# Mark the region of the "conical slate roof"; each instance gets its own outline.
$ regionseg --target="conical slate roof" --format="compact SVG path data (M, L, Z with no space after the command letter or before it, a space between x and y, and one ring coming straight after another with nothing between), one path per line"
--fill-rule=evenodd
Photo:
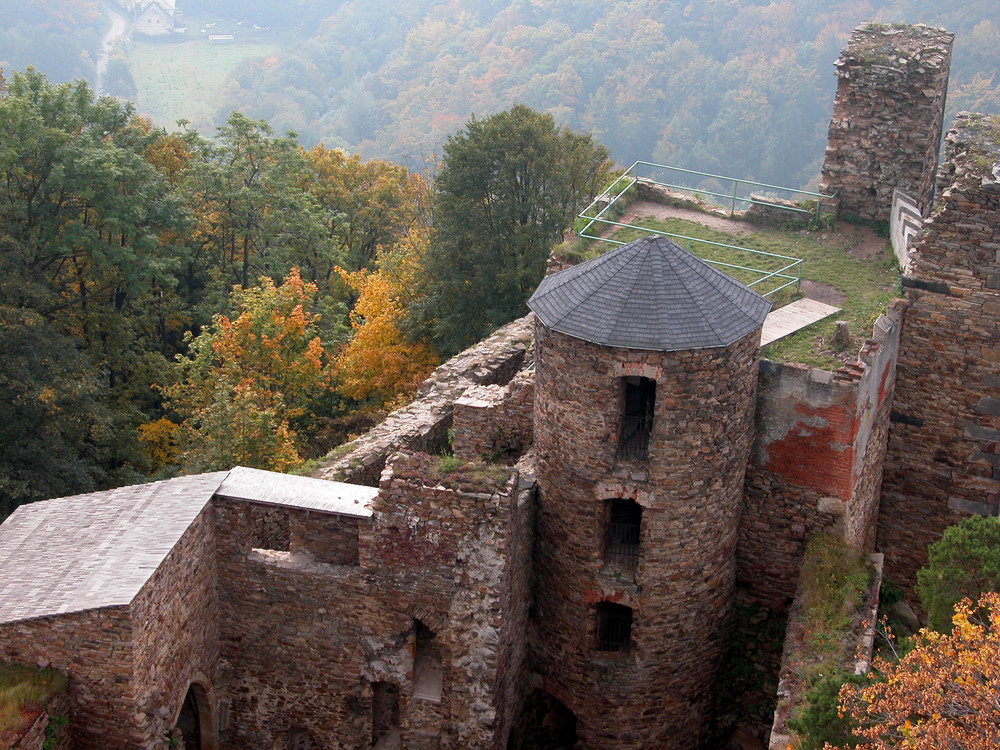
M754 291L681 248L666 237L647 235L604 255L545 278L529 300L528 305L548 328L586 341L608 346L663 351L674 351L727 346L760 327L770 308L770 303Z

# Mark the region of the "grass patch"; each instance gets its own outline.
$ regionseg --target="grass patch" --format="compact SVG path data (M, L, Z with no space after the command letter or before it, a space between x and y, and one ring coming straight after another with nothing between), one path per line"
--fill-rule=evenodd
M797 734L796 746L806 750L822 750L826 742L844 746L854 746L852 721L839 716L837 695L840 687L846 681L857 682L860 678L853 677L853 664L859 628L864 626L857 612L865 604L875 571L863 554L850 547L839 537L829 533L819 533L807 545L801 569L800 591L802 610L793 614L796 628L801 627L804 637L786 658L794 667L790 682L798 686L795 715L787 717L787 727Z
M445 486L463 491L475 492L503 490L510 476L510 470L503 466L484 462L479 460L468 462L452 455L432 456L431 476Z
M827 533L820 533L811 539L806 549L801 572L801 586L805 607L804 616L812 645L819 652L840 655L842 639L852 631L854 611L862 604L864 595L872 579L873 569L863 554L850 547L840 537Z
M281 48L278 44L256 43L239 43L228 45L211 45L204 39L179 43L136 41L129 45L128 63L138 91L137 111L151 118L156 125L175 131L177 120L188 119L198 130L210 130L216 124L213 119L217 105L234 69L247 59L271 57Z
M47 703L53 695L66 689L66 677L58 671L49 669L37 669L18 664L0 662L0 739L25 729L36 717L39 709Z
M844 295L841 313L811 326L765 348L763 356L780 361L793 361L826 369L836 369L842 364L833 348L835 320L846 321L859 350L861 341L870 336L875 321L891 299L900 295L900 276L888 243L872 258L860 258L850 254L854 241L847 233L799 230L795 231L763 230L746 235L738 235L708 228L698 222L677 218L659 220L648 218L635 222L638 227L802 259L802 279L828 285ZM692 242L686 249L705 259L772 271L778 270L788 262ZM582 248L586 258L594 257L616 247L608 243L590 241ZM615 240L628 242L644 234L642 230L620 229L611 235ZM791 287L770 300L778 307L801 296ZM746 283L760 276L733 269L720 269ZM765 283L753 287L763 293L778 285L767 287Z

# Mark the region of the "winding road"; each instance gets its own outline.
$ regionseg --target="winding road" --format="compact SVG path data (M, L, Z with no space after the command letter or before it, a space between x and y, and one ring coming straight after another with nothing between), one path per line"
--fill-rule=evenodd
M97 59L96 68L95 93L100 94L103 89L103 79L111 49L126 33L128 28L128 20L120 7L107 3L104 7L104 11L111 20L111 29L102 37L100 52Z

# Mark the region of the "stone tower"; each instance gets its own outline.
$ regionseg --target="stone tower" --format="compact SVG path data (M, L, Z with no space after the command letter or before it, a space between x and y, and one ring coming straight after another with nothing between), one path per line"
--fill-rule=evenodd
M953 35L943 30L924 26L870 24L857 26L836 64L838 81L822 174L821 192L838 194L841 213L853 214L868 220L889 221L894 188L912 196L925 216L933 200L935 173L941 139Z
M573 713L579 746L679 750L696 747L703 735L734 587L736 546L745 468L751 448L761 326L770 306L762 297L663 238L648 236L544 280L528 304L536 314L536 382L534 424L540 494L536 551L536 668L541 689Z

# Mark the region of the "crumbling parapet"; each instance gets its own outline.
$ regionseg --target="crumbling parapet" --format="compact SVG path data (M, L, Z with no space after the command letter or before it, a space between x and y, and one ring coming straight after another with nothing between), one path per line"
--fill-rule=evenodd
M482 459L501 462L519 456L533 441L534 370L524 370L506 385L472 386L455 402L453 421L453 451L456 456L468 460Z
M933 201L936 169L942 132L945 103L954 35L944 30L921 25L883 24L867 23L856 28L836 64L838 83L830 126L820 191L838 194L841 212L869 220L889 222L894 188L913 195L925 216Z
M392 413L383 421L366 434L337 448L328 455L314 477L376 487L388 456L399 449L436 453L447 446L448 432L452 425L453 404L473 385L507 384L523 366L530 353L534 316L530 314L504 326L487 339L457 355L440 366L421 384L416 400Z

